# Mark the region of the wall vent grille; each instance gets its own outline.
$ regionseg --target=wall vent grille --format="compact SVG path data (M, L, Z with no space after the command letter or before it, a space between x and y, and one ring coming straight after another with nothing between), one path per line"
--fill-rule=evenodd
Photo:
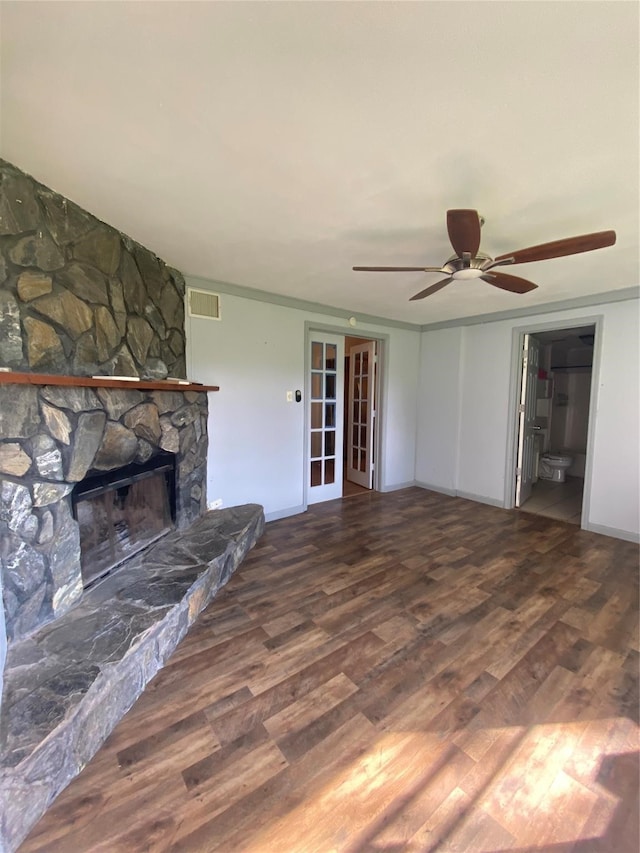
M188 288L188 310L189 316L210 319L220 320L220 295L207 291L192 288Z

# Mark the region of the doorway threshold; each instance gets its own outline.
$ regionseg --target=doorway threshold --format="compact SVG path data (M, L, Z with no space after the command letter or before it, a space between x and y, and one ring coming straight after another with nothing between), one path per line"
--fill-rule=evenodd
M361 486L345 479L343 481L343 486L342 497L344 498L358 496L356 495L370 494L372 490Z
M521 511L580 525L581 521L584 481L577 477L567 477L564 483L558 483L547 480L539 479L532 487L531 497L520 507Z

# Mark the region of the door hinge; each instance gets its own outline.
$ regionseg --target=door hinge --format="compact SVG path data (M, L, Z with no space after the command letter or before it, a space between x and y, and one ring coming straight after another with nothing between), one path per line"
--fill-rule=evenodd
M516 468L516 477L521 477L522 475L522 468Z
M520 414L524 414L525 412L525 404L519 404L518 407L518 413Z

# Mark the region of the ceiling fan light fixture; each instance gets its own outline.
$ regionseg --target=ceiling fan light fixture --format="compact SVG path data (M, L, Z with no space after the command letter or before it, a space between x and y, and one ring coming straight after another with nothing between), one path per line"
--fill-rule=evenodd
M483 269L471 268L465 268L453 272L451 277L456 280L461 280L476 279L481 277L484 273Z

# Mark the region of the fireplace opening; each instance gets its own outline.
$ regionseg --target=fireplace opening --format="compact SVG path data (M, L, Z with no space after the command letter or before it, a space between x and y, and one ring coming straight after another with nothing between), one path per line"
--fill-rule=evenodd
M175 455L162 452L144 463L133 463L109 472L91 475L77 484L72 493L73 512L80 530L81 567L84 589L88 588L125 561L174 528L176 513L176 476Z

